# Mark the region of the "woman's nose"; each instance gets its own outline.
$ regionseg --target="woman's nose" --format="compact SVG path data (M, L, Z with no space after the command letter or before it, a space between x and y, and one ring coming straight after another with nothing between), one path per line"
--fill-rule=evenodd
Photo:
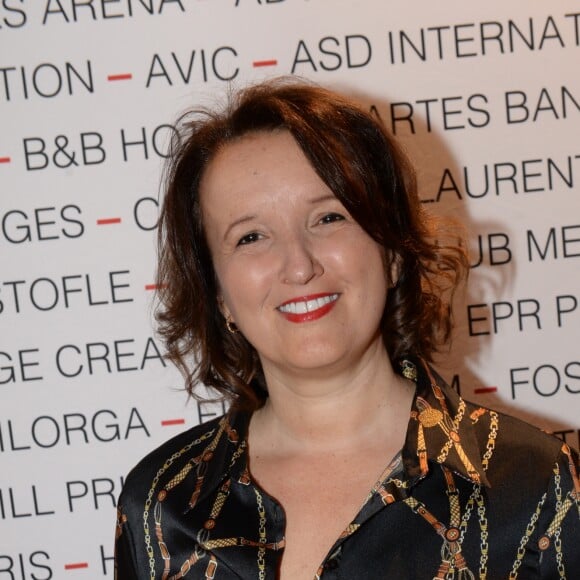
M303 237L297 237L284 243L283 251L284 255L281 272L281 279L284 284L291 284L304 285L323 274L324 270L323 266L317 258L313 246Z

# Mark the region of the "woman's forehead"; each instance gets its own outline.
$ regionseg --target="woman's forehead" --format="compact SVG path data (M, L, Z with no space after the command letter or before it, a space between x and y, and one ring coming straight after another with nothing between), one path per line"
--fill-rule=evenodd
M224 145L208 165L203 173L200 183L200 194L203 202L211 195L237 191L246 188L250 190L255 187L276 190L286 187L296 187L310 182L323 183L292 135L287 131L262 131L248 134Z

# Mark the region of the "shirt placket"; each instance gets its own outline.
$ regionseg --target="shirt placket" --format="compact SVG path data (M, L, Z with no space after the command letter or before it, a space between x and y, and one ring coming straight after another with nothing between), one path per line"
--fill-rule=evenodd
M408 497L407 489L408 483L402 479L392 476L380 484L365 503L353 521L345 529L330 550L317 571L314 580L334 580L339 577L340 563L343 548L346 543L354 539L356 535L362 531L366 523L380 512L386 509L394 503L402 501ZM396 475L402 475L402 471Z

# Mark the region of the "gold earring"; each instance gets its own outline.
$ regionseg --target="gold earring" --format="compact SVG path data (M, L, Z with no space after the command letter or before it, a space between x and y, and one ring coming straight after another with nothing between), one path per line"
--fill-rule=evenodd
M229 332L233 334L234 334L240 331L239 330L235 323L232 319L230 315L228 315L225 320L226 326Z

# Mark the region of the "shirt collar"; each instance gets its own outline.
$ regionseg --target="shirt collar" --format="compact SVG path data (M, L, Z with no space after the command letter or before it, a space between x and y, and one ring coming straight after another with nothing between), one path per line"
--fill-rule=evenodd
M416 387L402 456L408 490L427 475L430 463L439 463L472 483L490 486L481 462L481 454L474 427L465 402L428 364L421 360L403 359L398 369L402 376L415 382ZM220 421L214 435L210 440L211 459L208 463L199 500L208 495L228 476L240 481L248 478L247 463L247 437L251 413L231 409Z
M481 452L473 424L475 419L469 415L466 403L425 361L404 359L400 364L400 373L417 384L416 391L412 406L405 444L402 453L406 477L411 487L428 474L429 463L439 463L466 479L476 484L490 485L481 461Z

